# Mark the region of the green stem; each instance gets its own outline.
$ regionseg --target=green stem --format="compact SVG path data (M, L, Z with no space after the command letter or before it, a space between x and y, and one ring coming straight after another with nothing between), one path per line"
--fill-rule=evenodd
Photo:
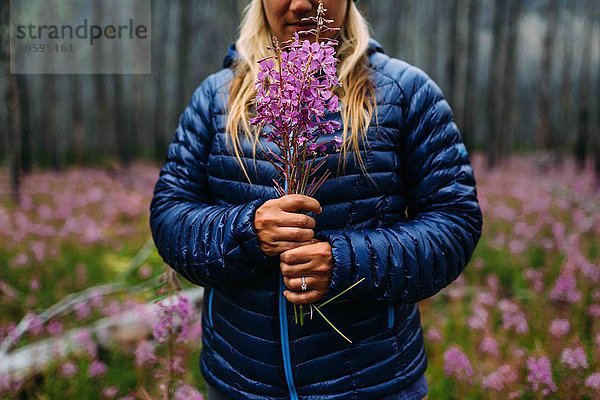
M341 296L348 291L363 281L366 278L363 278L361 279L346 289L342 292L323 303L315 307L319 308L327 304L332 301Z
M333 329L337 332L346 340L350 343L352 343L352 341L345 336L342 332L333 325L322 312L323 311L320 311L318 307L313 307L323 318Z

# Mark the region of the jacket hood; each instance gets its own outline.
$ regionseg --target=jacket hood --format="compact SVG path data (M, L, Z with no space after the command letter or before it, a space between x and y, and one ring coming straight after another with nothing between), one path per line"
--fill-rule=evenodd
M235 43L232 43L228 49L227 53L223 61L223 68L230 68L235 60L239 55L238 51L236 50ZM367 52L369 56L375 52L384 53L384 51L380 44L374 39L369 39L369 43Z

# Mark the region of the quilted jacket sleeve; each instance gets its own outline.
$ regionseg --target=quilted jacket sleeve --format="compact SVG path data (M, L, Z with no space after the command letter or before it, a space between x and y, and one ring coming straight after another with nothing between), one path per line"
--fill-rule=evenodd
M253 223L256 209L266 200L261 199L237 206L227 206L211 205L208 187L207 162L213 137L211 119L211 79L209 76L194 93L190 102L180 117L173 141L169 146L165 164L161 170L150 206L150 222L153 238L159 253L165 262L191 282L203 286L235 285L253 277L273 261L260 250Z
M408 219L388 227L371 230L328 230L319 232L315 236L329 241L332 247L334 268L329 290L323 300L327 300L361 279L365 280L345 294L343 298L367 298L388 303L416 303L434 295L458 277L468 262L481 235L482 216L478 201L474 174L450 108L438 86L421 71L413 67L399 83L406 96L403 111L405 120L402 143L398 146L404 165L403 175L406 191Z

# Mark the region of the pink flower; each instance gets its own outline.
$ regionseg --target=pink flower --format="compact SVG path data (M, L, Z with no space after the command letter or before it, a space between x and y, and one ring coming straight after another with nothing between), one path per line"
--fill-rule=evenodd
M486 376L482 379L482 386L487 389L492 389L498 391L502 391L505 387L505 385L515 382L518 378L518 376L510 365L504 364L495 371L490 374Z
M530 281L532 288L534 291L539 293L543 291L544 289L544 285L543 278L544 276L542 271L530 268L528 268L525 272L525 277Z
M23 378L19 378L6 374L0 374L0 394L7 394L11 392L15 393L21 390L21 388L24 382Z
M114 386L109 386L111 387L105 387L102 391L102 396L109 399L113 399L118 393L119 390L118 387Z
M78 372L78 368L75 363L74 363L70 361L67 362L61 366L60 371L61 375L67 378L71 378Z
M40 279L37 277L35 277L30 280L30 287L32 291L36 291L40 289Z
M80 321L86 318L90 315L91 311L91 307L89 303L87 302L80 302L82 303L78 303L75 307L75 312L76 318Z
M472 377L474 376L474 372L470 363L466 355L461 350L454 346L452 346L444 353L444 371L447 376L454 376L461 380L466 380L472 383Z
M569 303L575 303L581 299L581 292L577 289L575 275L571 272L565 270L559 277L556 281L554 286L550 294L550 298L554 300L560 300L565 301Z
M63 328L61 323L55 320L54 320L49 323L48 324L46 329L50 335L55 336L59 335L63 332Z
M587 311L588 315L593 318L600 318L600 304L593 304L589 306L588 305Z
M192 309L187 297L181 295L171 297L156 303L156 308L158 316L158 321L153 324L153 335L155 339L161 343L165 342L169 334L169 330L175 334L179 325L179 332L177 335L177 342L186 342L190 333L190 329L192 313Z
M44 327L43 325L43 321L39 318L37 314L33 313L29 313L28 317L28 324L27 328L29 332L30 332L34 335L38 335L43 332Z
M431 328L427 330L426 336L427 340L431 341L432 342L441 342L442 340L442 335L438 328Z
M154 353L154 346L148 341L141 341L136 348L135 352L136 366L140 367L147 363L155 361L156 357Z
M484 329L487 323L488 317L488 311L479 304L475 303L473 307L473 315L469 318L467 323L471 329L475 329L479 330Z
M508 330L512 328L518 333L526 333L528 330L528 325L525 316L519 309L517 305L509 300L504 299L499 302L498 308L502 311L503 315L503 323L502 328Z
M564 319L554 319L551 323L550 332L552 336L559 337L566 335L569 332L570 328L570 324L568 320Z
M487 353L493 356L497 356L498 354L498 346L497 342L494 338L487 336L482 340L480 345L479 350L484 353Z
M544 396L548 396L551 392L555 392L557 389L556 385L553 380L550 360L545 355L540 357L530 357L527 361L527 367L528 371L527 380L531 385L532 389L537 392L541 391Z
M107 365L102 362L98 360L94 360L90 365L88 369L88 376L92 378L103 375L105 374L107 370Z
M577 369L582 368L584 369L589 367L586 356L585 351L582 347L578 347L574 348L567 348L563 349L561 356L561 362L565 364L572 369Z
M600 390L600 373L597 372L590 375L586 378L585 382L585 386L596 390Z
M82 329L74 334L73 341L78 345L82 347L91 358L96 358L98 350L97 344L91 335L89 329Z
M204 397L197 390L186 384L181 384L176 390L174 398L176 400L204 400Z

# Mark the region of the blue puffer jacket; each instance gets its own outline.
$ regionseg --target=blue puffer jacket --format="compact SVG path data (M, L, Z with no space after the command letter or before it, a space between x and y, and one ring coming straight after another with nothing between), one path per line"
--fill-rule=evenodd
M316 219L315 237L331 242L334 264L333 275L325 301L364 277L363 282L321 310L353 343L348 343L317 315L302 326L293 323L293 308L282 295L284 288L277 257L268 257L260 250L253 224L254 211L267 200L277 197L272 181L277 172L258 150L253 162L251 141L242 139L245 163L253 184L248 183L235 158L227 148L225 131L228 84L232 77L231 62L236 53L229 53L223 70L208 77L196 91L181 117L155 189L151 207L151 228L160 256L189 281L206 288L202 313L203 333L200 369L207 382L234 399L306 399L359 400L378 399L401 391L425 373L427 363L417 302L434 295L457 278L469 260L481 234L482 221L473 171L449 106L437 85L422 71L402 61L385 56L375 41L370 41L369 60L377 92L377 128L374 117L362 155L372 181L364 176L351 154L345 171L337 172L338 153L331 149L327 165L332 174L315 195L324 210ZM276 148L261 138L263 148ZM339 120L340 114L329 115Z

